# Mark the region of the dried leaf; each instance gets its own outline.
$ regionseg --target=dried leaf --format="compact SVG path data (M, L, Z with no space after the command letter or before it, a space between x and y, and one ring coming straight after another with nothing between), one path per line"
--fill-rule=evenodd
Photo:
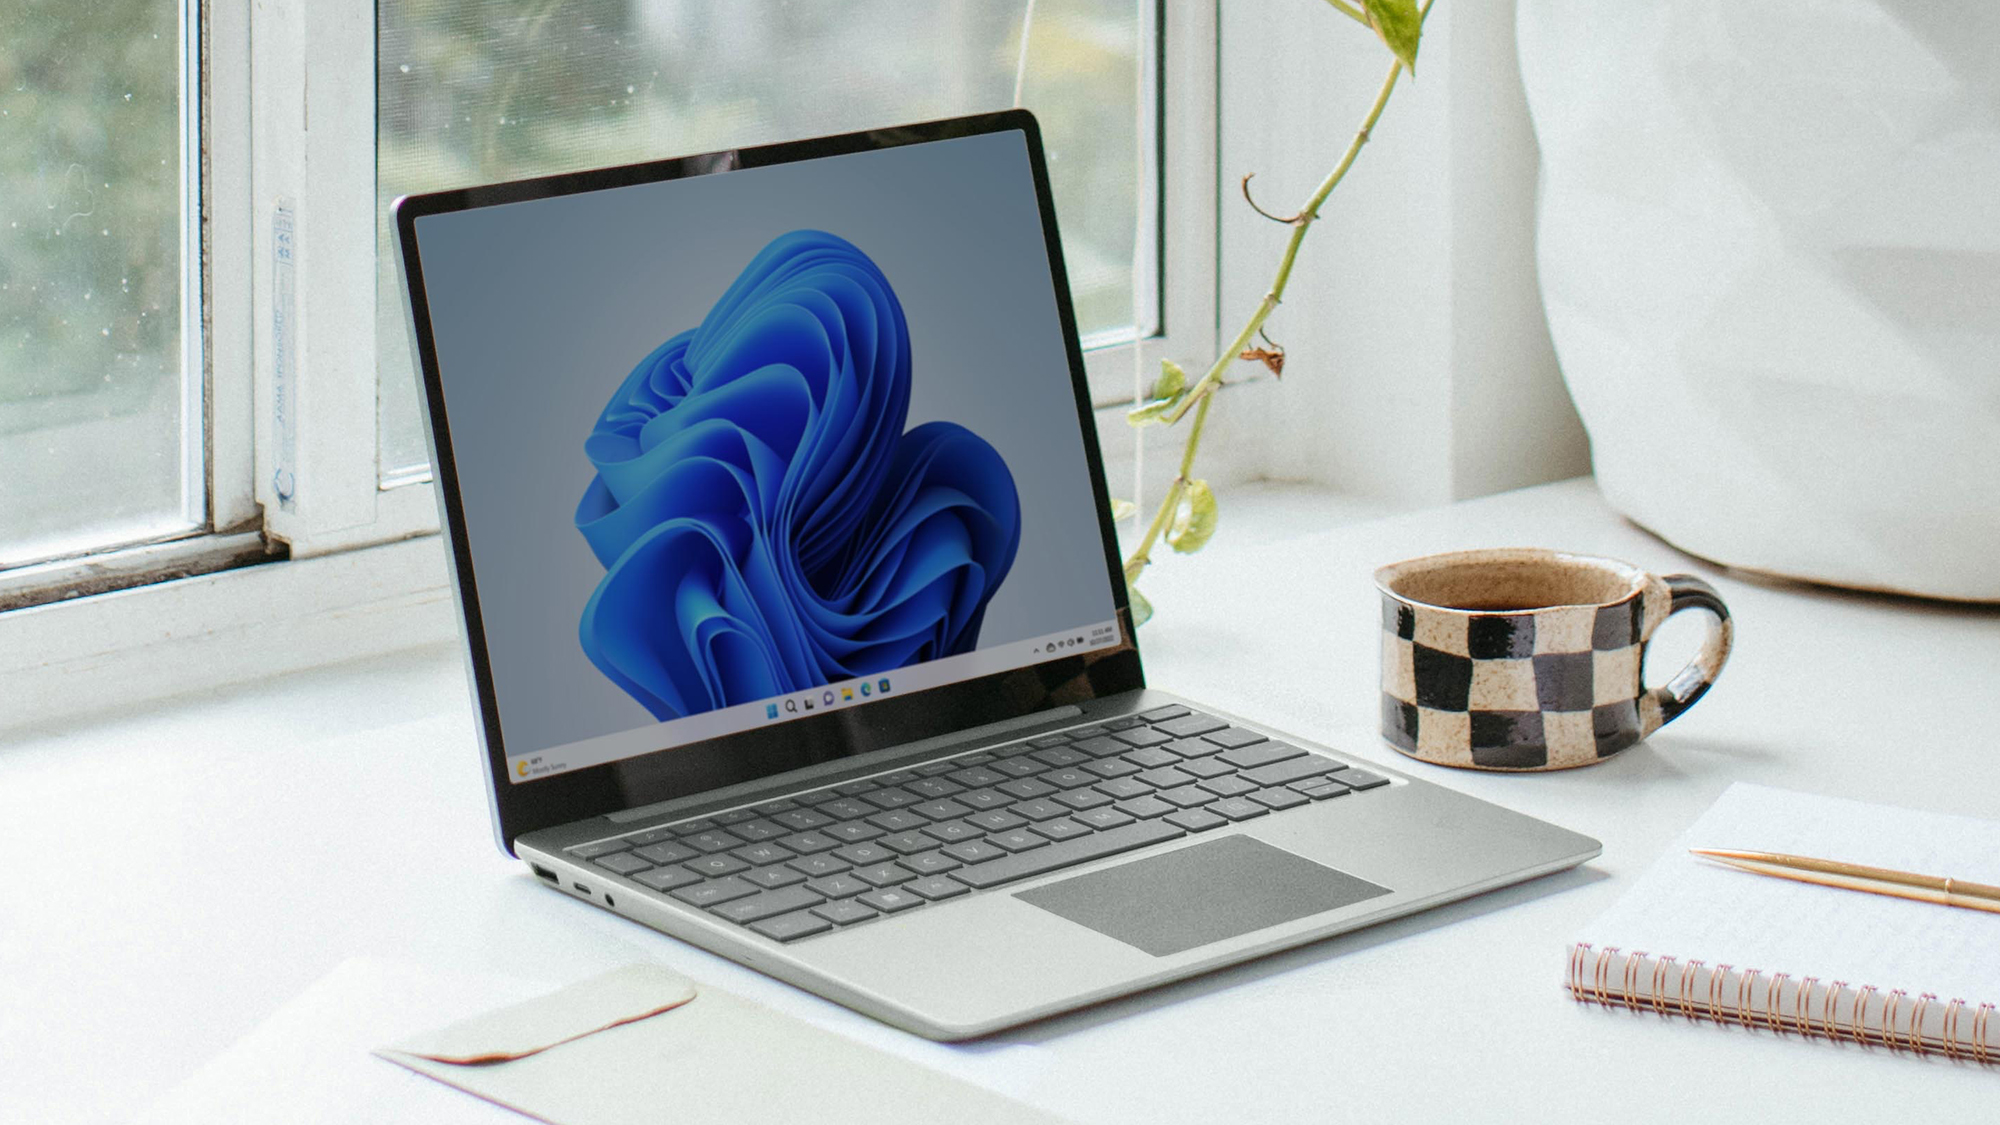
M1364 9L1373 28L1396 57L1414 74L1422 26L1422 19L1416 0L1364 0Z
M1215 498L1205 480L1198 479L1189 482L1184 493L1184 509L1178 513L1173 526L1165 535L1167 543L1178 553L1191 554L1201 549L1215 533L1218 517L1218 510Z
M1281 349L1270 349L1259 347L1253 347L1240 353L1238 359L1261 362L1272 372L1275 377L1282 377L1286 353Z
M1137 513L1136 505L1131 501L1119 498L1112 498L1110 502L1110 513L1114 522L1121 522L1133 518Z

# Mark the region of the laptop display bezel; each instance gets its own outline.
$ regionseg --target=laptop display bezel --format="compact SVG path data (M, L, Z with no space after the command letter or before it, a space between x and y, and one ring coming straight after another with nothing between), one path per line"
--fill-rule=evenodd
M1144 687L1077 330L1037 122L1026 110L1006 111L403 197L393 207L408 323L422 378L427 440L460 615L498 843L511 854L514 840L528 832L703 792L796 769ZM507 778L507 756L450 437L449 420L430 323L416 223L429 216L571 194L1009 131L1021 132L1026 145L1098 520L1102 559L1109 575L1121 638L1113 648L1068 655L907 695L893 694L863 706L795 719L517 784Z

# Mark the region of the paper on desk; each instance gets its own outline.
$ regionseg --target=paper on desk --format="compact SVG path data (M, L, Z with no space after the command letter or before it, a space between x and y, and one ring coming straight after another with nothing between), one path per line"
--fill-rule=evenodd
M523 1120L503 1105L561 1125L741 1122L811 1114L816 1121L856 1116L874 1122L1032 1125L1060 1119L717 990L696 988L664 970L634 967L638 987L620 991L606 976L551 993L548 983L435 970L358 957L343 963L149 1108L142 1125L183 1125L283 1121L291 1125L348 1125L355 1122L422 1121L429 1125L512 1125ZM544 1048L513 1061L462 1066L391 1051L377 1058L370 1051L387 1044L483 1055L497 1046ZM659 1014L574 1037L576 1031L651 1009ZM498 1019L453 1019L469 1012L487 1012ZM694 998L666 1008L664 1002L691 991Z
M742 1122L798 1118L864 1120L882 1125L1055 1123L1058 1119L938 1072L852 1041L719 990L687 987L684 979L655 966L636 965L377 1051L382 1057L522 1113L562 1125L652 1125L659 1122ZM440 1052L456 1058L505 1059L471 1064L439 1061Z

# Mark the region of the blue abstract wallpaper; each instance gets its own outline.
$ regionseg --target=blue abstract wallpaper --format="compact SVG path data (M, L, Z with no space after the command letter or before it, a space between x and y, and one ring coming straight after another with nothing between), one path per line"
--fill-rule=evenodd
M596 473L575 512L575 525L604 571L582 612L578 633L584 653L600 672L659 719L670 719L975 650L986 608L1012 567L1021 538L1021 506L1010 468L992 444L958 423L934 420L906 431L914 359L903 307L880 268L855 245L822 230L798 230L777 237L752 259L698 326L669 338L641 360L612 395L583 444Z

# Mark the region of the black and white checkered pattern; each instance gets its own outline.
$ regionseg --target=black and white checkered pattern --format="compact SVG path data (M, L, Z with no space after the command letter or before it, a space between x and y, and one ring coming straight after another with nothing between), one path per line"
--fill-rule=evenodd
M1639 741L1661 723L1658 702L1641 694L1639 681L1643 638L1649 634L1644 591L1611 605L1544 608L1531 612L1472 612L1414 607L1385 595L1383 605L1383 732L1397 748L1425 760L1448 765L1527 770L1564 768L1607 757Z

